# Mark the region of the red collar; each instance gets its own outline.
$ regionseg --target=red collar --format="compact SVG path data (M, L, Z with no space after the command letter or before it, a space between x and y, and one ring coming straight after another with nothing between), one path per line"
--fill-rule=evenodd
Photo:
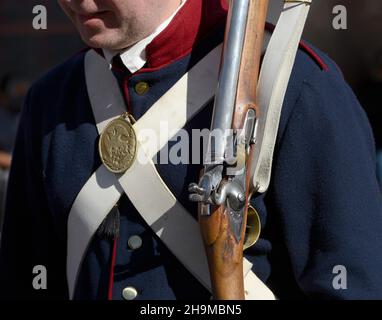
M157 70L178 60L190 53L197 44L211 33L215 31L219 28L224 28L226 22L228 7L225 0L188 0L179 11L165 30L158 35L146 48L147 66L142 69L137 73ZM101 48L93 48L99 55L104 56ZM124 70L124 67L116 67L116 69Z
M227 15L227 9L226 0L188 0L173 19L169 26L150 43L146 49L148 69L159 69L189 54L194 46L211 32L220 27L224 27Z

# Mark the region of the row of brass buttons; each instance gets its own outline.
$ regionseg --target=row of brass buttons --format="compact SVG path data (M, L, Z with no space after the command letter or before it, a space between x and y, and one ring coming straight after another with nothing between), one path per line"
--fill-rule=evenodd
M122 292L122 297L126 300L134 300L138 295L138 290L132 286L127 286L129 287L124 288ZM143 242L140 236L136 235L132 235L128 240L128 245L131 250L135 250L139 249L142 245Z

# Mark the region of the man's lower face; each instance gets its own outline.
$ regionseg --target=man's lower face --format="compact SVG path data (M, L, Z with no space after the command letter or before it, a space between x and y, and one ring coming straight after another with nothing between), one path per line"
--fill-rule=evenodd
M142 39L154 31L157 26L174 12L180 6L181 0L76 0L58 0L61 7L75 25L85 43L90 46L94 47L117 50L125 48Z
M59 3L64 11L72 21L80 34L85 43L91 46L98 47L103 47L108 45L106 44L112 42L116 35L115 34L118 29L118 17L115 12L116 9L111 6L106 6L114 1L95 1L91 0L87 1L71 0L58 0Z
M107 45L107 42L111 42L116 35L112 35L118 31L117 20L113 12L107 11L93 14L76 14L74 20L76 26L84 41L92 46L101 47Z

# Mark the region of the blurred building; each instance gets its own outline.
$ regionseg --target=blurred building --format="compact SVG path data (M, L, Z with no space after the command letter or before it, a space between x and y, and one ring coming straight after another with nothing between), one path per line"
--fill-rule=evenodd
M0 58L0 76L6 73L12 72L21 73L34 80L53 66L56 65L78 51L84 46L81 41L74 28L62 12L56 1L40 0L16 1L8 0L0 0L0 41L1 45ZM32 12L35 5L44 5L47 9L47 30L35 30L32 25L32 21L35 16Z

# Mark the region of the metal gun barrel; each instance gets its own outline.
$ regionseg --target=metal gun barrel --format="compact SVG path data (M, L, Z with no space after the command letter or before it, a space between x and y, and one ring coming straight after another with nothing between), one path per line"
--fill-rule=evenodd
M225 154L229 133L232 126L233 113L236 97L241 61L250 2L252 0L231 0L226 32L225 46L223 51L222 66L215 98L214 110L212 120L208 151L207 158L211 162L205 163L206 167L210 165L222 164L225 159ZM212 135L214 132L218 134L218 138L213 139Z

